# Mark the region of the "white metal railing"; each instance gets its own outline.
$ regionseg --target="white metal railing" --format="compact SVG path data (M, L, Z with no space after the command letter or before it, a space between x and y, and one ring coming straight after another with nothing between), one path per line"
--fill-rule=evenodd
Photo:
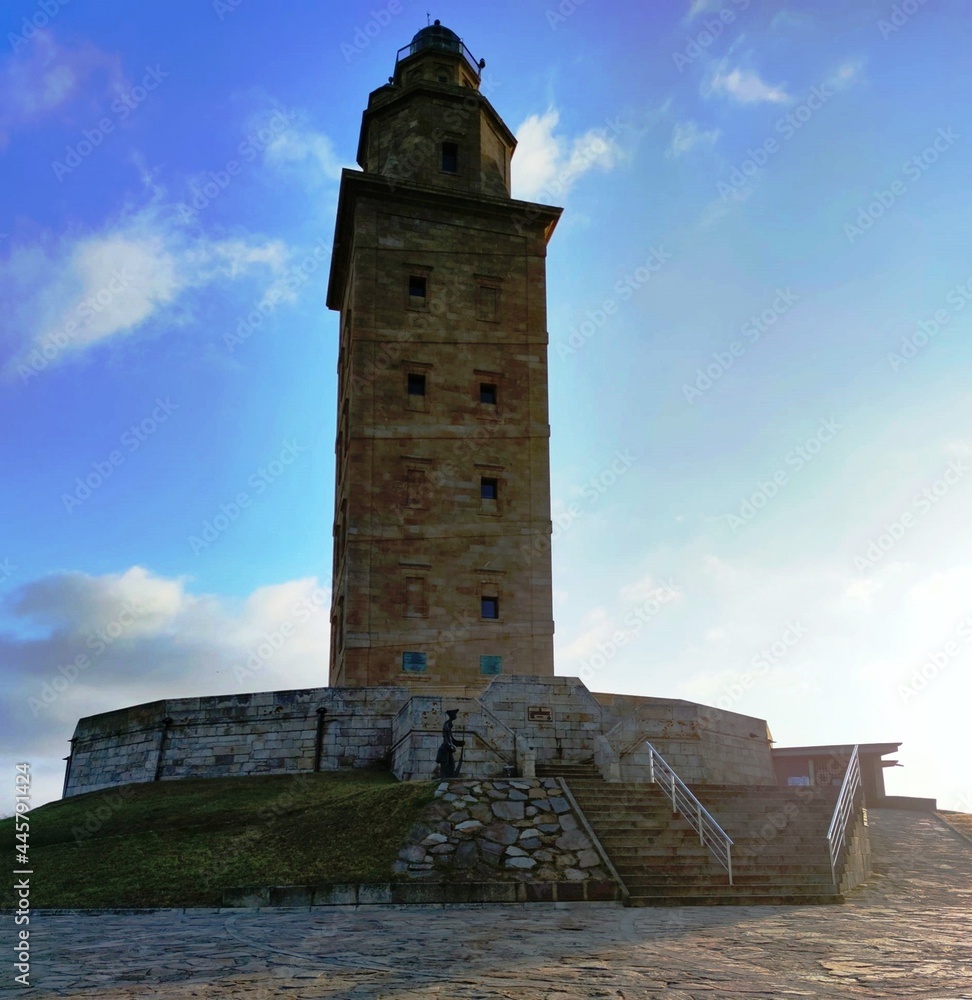
M730 885L733 885L732 862L732 840L653 746L646 742L649 753L649 764L650 782L659 784L672 803L673 811L688 821L699 835L701 845L707 847L715 858L727 871Z
M842 855L845 846L850 825L858 812L858 802L862 788L859 758L859 746L855 744L850 757L829 828L827 833L833 882L837 886L837 865Z

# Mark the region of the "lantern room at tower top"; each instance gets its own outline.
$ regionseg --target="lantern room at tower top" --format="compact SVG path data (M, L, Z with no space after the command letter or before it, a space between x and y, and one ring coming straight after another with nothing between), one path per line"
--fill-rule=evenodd
M423 52L433 50L437 53L451 53L460 56L478 83L481 71L485 66L485 60L477 61L458 35L446 27L437 19L433 24L417 32L410 43L399 50L397 56L394 83L400 82L401 73L409 58Z
M379 174L398 183L508 199L511 193L510 164L517 143L513 134L479 87L484 60L477 62L457 34L437 23L417 32L411 43L398 51L394 73L386 83L371 92L362 120L356 162L366 174ZM454 151L449 164L430 154L430 143L449 145Z

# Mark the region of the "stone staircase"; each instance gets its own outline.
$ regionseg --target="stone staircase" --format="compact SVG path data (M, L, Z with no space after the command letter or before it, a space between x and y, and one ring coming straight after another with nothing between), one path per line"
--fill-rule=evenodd
M692 789L709 812L733 840L733 884L686 820L672 814L671 804L658 786L645 783L608 783L597 777L593 765L546 765L549 775L565 778L569 788L624 883L632 906L816 904L843 902L832 881L826 835L837 793L815 790L814 794L775 786L699 785Z

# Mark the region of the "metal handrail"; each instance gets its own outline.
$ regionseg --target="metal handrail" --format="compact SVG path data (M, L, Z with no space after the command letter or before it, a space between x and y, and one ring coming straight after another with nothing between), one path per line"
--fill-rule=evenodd
M673 811L686 819L699 835L701 845L708 847L713 856L728 873L729 885L733 885L732 860L732 840L654 747L646 741L649 752L649 778L652 783L657 783L672 802ZM661 781L656 775L656 771L660 773Z
M848 830L852 819L857 815L858 809L857 801L862 788L859 758L859 745L854 745L847 767L827 834L833 882L838 887L837 865L845 846Z

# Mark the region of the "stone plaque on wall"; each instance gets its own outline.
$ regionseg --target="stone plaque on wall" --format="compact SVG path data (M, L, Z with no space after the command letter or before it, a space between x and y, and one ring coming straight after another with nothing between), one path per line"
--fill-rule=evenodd
M502 671L502 656L496 655L480 655L480 668L481 674L488 675L499 675Z
M535 722L551 722L553 718L551 706L543 706L529 705L527 711L528 721Z

